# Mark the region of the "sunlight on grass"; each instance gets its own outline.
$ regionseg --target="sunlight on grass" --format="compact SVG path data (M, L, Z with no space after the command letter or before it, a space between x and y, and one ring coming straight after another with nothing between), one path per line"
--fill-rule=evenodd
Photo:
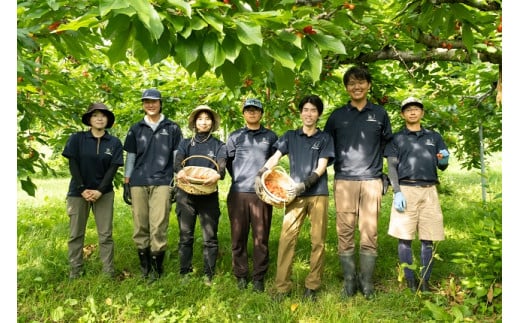
M432 314L424 306L426 299L449 312L453 308L445 291L451 279L464 277L465 267L452 262L454 253L467 254L472 250L475 237L474 225L487 215L481 197L480 172L460 170L455 161L441 174L440 196L445 222L446 241L439 242L432 279L439 292L421 295L412 295L404 283L398 281L397 240L386 234L392 200L391 190L383 199L379 225L378 256L374 277L377 294L375 301L366 301L360 293L347 300L341 298L342 275L337 255L334 204L331 197L323 281L316 303L302 301L302 297L309 268L310 245L309 236L310 222L306 221L298 238L292 273L293 289L290 296L280 302L272 301L271 294L275 291L274 278L276 271L277 250L284 210L274 208L270 245L270 262L266 279L266 293L253 293L250 283L248 290L238 290L231 268L230 226L225 203L229 177L220 185L221 217L219 227L220 254L213 286L209 287L203 284L202 239L198 220L193 262L195 271L189 281L183 281L179 275L178 242L178 228L175 212L171 213L164 277L151 286L141 279L137 253L132 237L133 227L131 208L122 201L122 191L116 191L114 222L115 259L117 278L113 282L103 278L97 248L86 260L86 277L69 282L67 256L68 221L65 199L69 179L37 179L38 191L35 199L18 189L17 245L18 250L17 277L18 321L37 322L59 321L64 322L85 321L124 322L385 322L414 322L433 321ZM487 176L488 208L501 213L501 199L494 196L501 192L501 158L496 157L489 162L494 167ZM98 245L94 219L89 217L85 244ZM464 319L482 322L495 322L500 313L490 316L480 313L466 314ZM415 259L419 254L420 244L416 240L413 245ZM495 301L494 306L502 306Z

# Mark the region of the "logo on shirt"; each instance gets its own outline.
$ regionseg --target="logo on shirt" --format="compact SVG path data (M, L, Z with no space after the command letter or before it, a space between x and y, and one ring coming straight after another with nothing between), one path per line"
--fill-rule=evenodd
M321 142L317 141L315 142L314 142L311 148L311 149L315 150L319 150L320 148L320 143Z
M269 142L267 138L265 137L262 138L260 143L263 144L269 144Z
M377 122L377 120L375 114L368 114L367 119L368 122Z
M159 134L160 135L164 135L168 136L169 134L166 129L163 128Z
M426 140L425 145L430 146L435 146L435 144L432 140L432 138L431 140L430 138Z
M212 159L216 158L216 156L214 152L213 151L209 151L207 155L209 157L214 158Z
M106 148L105 152L104 153L104 154L112 156L112 150L110 148Z

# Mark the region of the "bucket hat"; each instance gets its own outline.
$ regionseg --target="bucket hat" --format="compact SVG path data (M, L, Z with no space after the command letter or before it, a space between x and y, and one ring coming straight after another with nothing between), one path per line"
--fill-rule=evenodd
M88 108L87 112L82 115L82 123L88 126L91 126L90 121L91 116L95 110L101 111L106 115L108 119L106 129L110 128L114 125L115 118L114 114L109 110L107 106L102 103L92 103Z

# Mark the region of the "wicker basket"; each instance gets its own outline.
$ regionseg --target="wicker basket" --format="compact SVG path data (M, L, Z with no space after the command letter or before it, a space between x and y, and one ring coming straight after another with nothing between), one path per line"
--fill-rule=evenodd
M197 195L207 195L217 191L217 183L210 185L205 185L201 184L209 177L219 173L219 165L212 159L206 156L200 155L192 155L182 161L183 170L186 172L188 179L188 183L183 183L177 180L176 183L177 187L190 194ZM208 160L212 162L218 170L206 167L194 166L184 166L187 161L193 158L203 158Z
M256 193L262 201L279 208L283 208L294 200L295 196L294 192L290 189L295 183L282 167L278 166L269 171L263 172L261 179L261 187L256 187Z

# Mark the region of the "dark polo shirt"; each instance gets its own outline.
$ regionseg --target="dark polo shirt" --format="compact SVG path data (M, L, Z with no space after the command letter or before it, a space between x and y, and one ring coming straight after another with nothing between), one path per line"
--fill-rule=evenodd
M90 130L74 133L68 140L62 154L64 157L74 159L78 165L85 189L98 189L108 169L113 165L123 166L123 148L121 142L118 138L111 135L106 131L104 135L100 138L94 137ZM72 178L69 184L68 196L81 196L81 190L78 188L79 184ZM104 194L113 191L112 181L102 193Z
M316 169L320 158L329 158L329 164L333 163L334 155L334 147L332 138L329 134L319 130L312 136L308 137L301 128L296 130L290 130L280 137L275 144L275 148L280 151L283 156L287 154L290 161L290 175L293 180L297 182L302 182L310 175L312 171ZM300 195L303 196L329 195L328 188L328 174L326 170L316 184Z
M332 135L335 147L335 161L334 165L335 175L335 179L352 180L365 180L381 178L383 165L383 152L385 144L392 139L392 130L388 114L384 108L370 102L360 111L356 108L351 106L350 103L333 111L327 121L324 130Z
M385 157L396 157L398 160L398 175L400 185L416 185L435 184L439 183L437 172L437 167L438 159L436 155L441 150L447 148L440 134L432 130L429 130L421 127L421 131L412 132L405 128L394 135L393 139L386 147L384 153Z
M232 182L230 187L230 191L235 192L244 192L255 193L255 178L258 172L269 158L273 155L276 150L274 144L279 137L272 131L262 126L256 130L251 130L246 127L236 130L229 135L226 146L228 154L227 168L232 178Z

